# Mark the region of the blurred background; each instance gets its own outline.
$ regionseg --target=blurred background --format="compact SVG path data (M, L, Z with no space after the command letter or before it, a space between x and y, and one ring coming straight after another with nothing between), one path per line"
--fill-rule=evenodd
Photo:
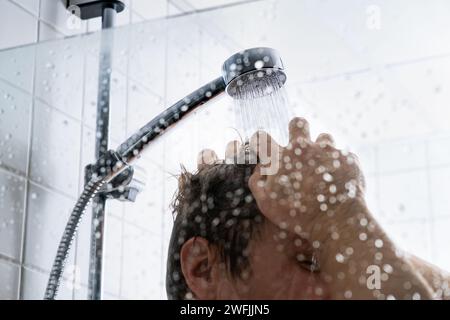
M313 134L331 132L340 146L359 155L366 176L369 207L388 233L401 247L450 271L450 186L450 3L445 0L371 0L271 0L249 1L219 0L125 0L126 9L117 16L117 27L108 31L114 38L111 78L111 147L115 147L146 122L182 97L220 75L222 62L234 53L250 47L267 46L279 50L286 68L288 97L295 114L309 119ZM41 299L61 234L76 199L83 187L84 167L94 161L95 125L100 40L102 36L100 19L73 22L62 0L0 0L0 299ZM177 185L176 175L182 162L190 171L195 168L197 153L203 148L211 148L223 155L226 142L237 138L232 99L224 95L198 111L154 143L136 164L145 171L146 186L135 203L108 201L105 232L104 299L165 299L165 266L172 221L169 205ZM89 210L81 225L67 265L58 299L86 299L91 216Z

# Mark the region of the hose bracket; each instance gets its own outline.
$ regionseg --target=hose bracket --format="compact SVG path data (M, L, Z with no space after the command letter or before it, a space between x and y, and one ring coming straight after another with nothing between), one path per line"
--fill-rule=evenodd
M104 177L112 174L113 178L101 188L97 194L103 196L107 199L117 199L121 201L126 201L135 202L138 193L142 190L145 185L145 172L140 168L131 166L122 161L118 153L110 149L105 156L101 158L94 164L90 164L85 167L85 182L90 181L93 176L99 176ZM114 174L117 170L121 170L119 174Z

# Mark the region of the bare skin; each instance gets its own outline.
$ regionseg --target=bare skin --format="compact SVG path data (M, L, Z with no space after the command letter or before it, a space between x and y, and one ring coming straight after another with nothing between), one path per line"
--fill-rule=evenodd
M250 141L250 148L260 159L269 156L270 160L278 162L278 171L267 175L262 174L262 167L271 165L270 161L261 161L265 165L258 165L248 183L261 212L271 223L263 233L265 241L253 240L250 246L250 257L252 272L246 281L236 281L227 276L225 271L214 255L214 250L202 238L200 242L189 241L183 247L181 256L183 273L196 298L215 299L235 298L294 299L328 298L335 299L445 299L450 297L450 279L448 274L425 262L398 249L373 217L366 205L364 197L364 179L355 155L345 153L335 148L333 138L328 134L321 134L314 142L311 138L307 121L301 118L294 118L289 125L290 141L287 147L281 147L265 132L257 132ZM220 160L212 150L204 150L198 157L199 166L211 164ZM225 160L236 159L241 147L237 141L228 143ZM207 265L203 269L209 271L201 277L193 277L192 272L200 264ZM304 257L316 258L318 272L304 274L310 265L311 260ZM370 276L377 272L380 279L378 283ZM202 285L198 285L199 279L210 279ZM283 244L280 248L280 236L283 232ZM268 150L275 150L276 154L266 154ZM296 277L281 277L288 273ZM278 272L266 272L271 269Z
M273 224L266 223L258 238L250 242L249 249L249 260L252 267L242 273L242 279L233 279L228 273L224 264L220 262L215 248L208 245L208 241L200 237L188 240L183 246L181 251L182 271L187 283L195 298L202 300L221 300L225 299L244 300L270 300L274 299L291 300L308 299L306 300L329 299L330 295L325 284L318 274L310 271L308 260L312 253L305 241L302 246L295 246L295 236L280 239L280 229ZM295 258L301 252L305 257L305 263L300 262Z

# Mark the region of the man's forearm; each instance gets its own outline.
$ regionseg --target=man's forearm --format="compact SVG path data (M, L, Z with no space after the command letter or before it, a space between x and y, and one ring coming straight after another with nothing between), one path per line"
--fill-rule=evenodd
M432 299L432 291L424 277L418 272L411 263L395 246L369 212L363 200L352 200L340 207L335 214L336 219L330 219L330 224L326 226L326 230L311 235L321 244L318 251L320 267L325 281L328 282L336 299L385 299L389 298L402 299Z

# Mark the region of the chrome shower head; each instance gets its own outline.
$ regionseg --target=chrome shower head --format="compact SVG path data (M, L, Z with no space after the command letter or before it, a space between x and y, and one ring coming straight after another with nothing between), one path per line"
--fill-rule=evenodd
M286 81L286 76L281 58L276 50L264 47L259 47L245 50L235 54L225 61L222 68L223 77L226 87L226 92L235 99L250 99L260 97L268 94L282 87Z

